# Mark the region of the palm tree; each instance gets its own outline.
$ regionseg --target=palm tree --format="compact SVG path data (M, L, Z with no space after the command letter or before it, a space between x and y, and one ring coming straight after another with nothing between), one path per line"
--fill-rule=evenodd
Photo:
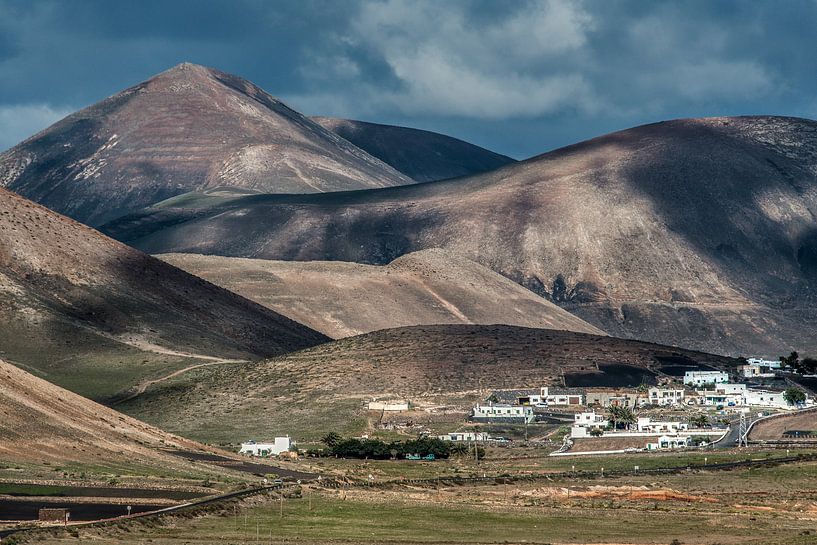
M608 410L610 417L613 422L613 428L617 429L619 424L623 424L625 426L636 422L636 416L631 408L620 406L611 406Z
M690 422L694 427L699 428L703 428L709 424L709 420L708 416L704 414L700 414L691 418Z

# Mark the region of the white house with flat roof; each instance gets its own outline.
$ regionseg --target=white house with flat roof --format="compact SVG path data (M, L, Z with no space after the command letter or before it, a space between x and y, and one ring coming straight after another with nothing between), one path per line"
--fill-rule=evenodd
M603 414L598 414L594 411L582 412L574 414L574 426L578 426L592 428L606 428L609 424L608 420Z
M717 384L729 382L729 376L726 372L720 371L686 371L683 380L684 385L699 387L708 384Z
M669 389L654 387L648 388L648 395L649 403L654 405L665 406L679 405L679 404L683 403L685 391L684 389Z
M774 369L779 369L782 365L779 360L771 360L760 358L751 357L747 359L747 363L751 365L757 365L762 367L766 367Z
M534 421L534 414L533 407L497 404L491 404L487 405L476 405L472 410L471 419L477 421L484 421L513 422L528 423Z
M771 408L786 409L792 408L792 406L785 400L783 392L774 392L762 390L749 390L744 395L745 404L749 406L767 407Z
M437 436L437 438L444 441L461 442L488 441L490 438L489 434L484 432L452 432L447 434Z
M662 435L654 442L648 442L646 446L647 450L668 450L672 449L685 448L691 446L691 437L687 436L669 435Z
M688 425L677 421L654 421L649 417L637 417L636 427L638 432L657 433L676 433L680 431L688 429Z
M288 436L276 437L272 443L261 443L251 440L241 444L240 454L251 456L260 457L276 456L295 447L296 443Z

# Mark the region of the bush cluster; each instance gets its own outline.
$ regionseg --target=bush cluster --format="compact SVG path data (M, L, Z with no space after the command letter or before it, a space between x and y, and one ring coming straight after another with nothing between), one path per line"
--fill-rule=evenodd
M347 438L329 441L327 445L328 449L324 451L325 455L334 456L342 458L377 459L403 458L407 455L417 455L423 457L432 453L436 459L447 458L451 455L451 444L436 438L421 438L413 440L394 442L386 442L376 439Z

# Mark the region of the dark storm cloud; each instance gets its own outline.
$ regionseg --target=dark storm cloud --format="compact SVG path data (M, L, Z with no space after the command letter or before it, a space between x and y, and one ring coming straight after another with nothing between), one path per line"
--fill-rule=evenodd
M307 114L338 115L418 126L452 134L515 156L527 156L608 131L666 118L760 113L817 117L817 73L812 66L817 50L817 2L813 0L774 2L711 1L665 2L622 1L596 2L402 1L166 1L116 2L104 1L48 2L0 0L0 149L13 144L70 111L97 101L182 61L198 62L247 77Z

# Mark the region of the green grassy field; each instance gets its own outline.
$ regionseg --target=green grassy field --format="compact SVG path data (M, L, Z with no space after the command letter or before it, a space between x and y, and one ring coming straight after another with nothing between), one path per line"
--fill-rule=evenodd
M597 508L518 507L423 504L389 497L376 500L346 498L324 493L284 501L282 517L280 503L273 498L252 505L225 509L219 513L190 519L173 517L159 524L137 522L117 528L82 530L74 536L64 533L46 538L49 543L76 542L77 538L92 540L100 545L128 543L174 544L247 543L296 543L303 544L346 543L540 543L670 543L674 539L686 544L706 544L805 545L814 543L815 522L735 513L726 518L711 510L684 510L610 508L603 505Z

